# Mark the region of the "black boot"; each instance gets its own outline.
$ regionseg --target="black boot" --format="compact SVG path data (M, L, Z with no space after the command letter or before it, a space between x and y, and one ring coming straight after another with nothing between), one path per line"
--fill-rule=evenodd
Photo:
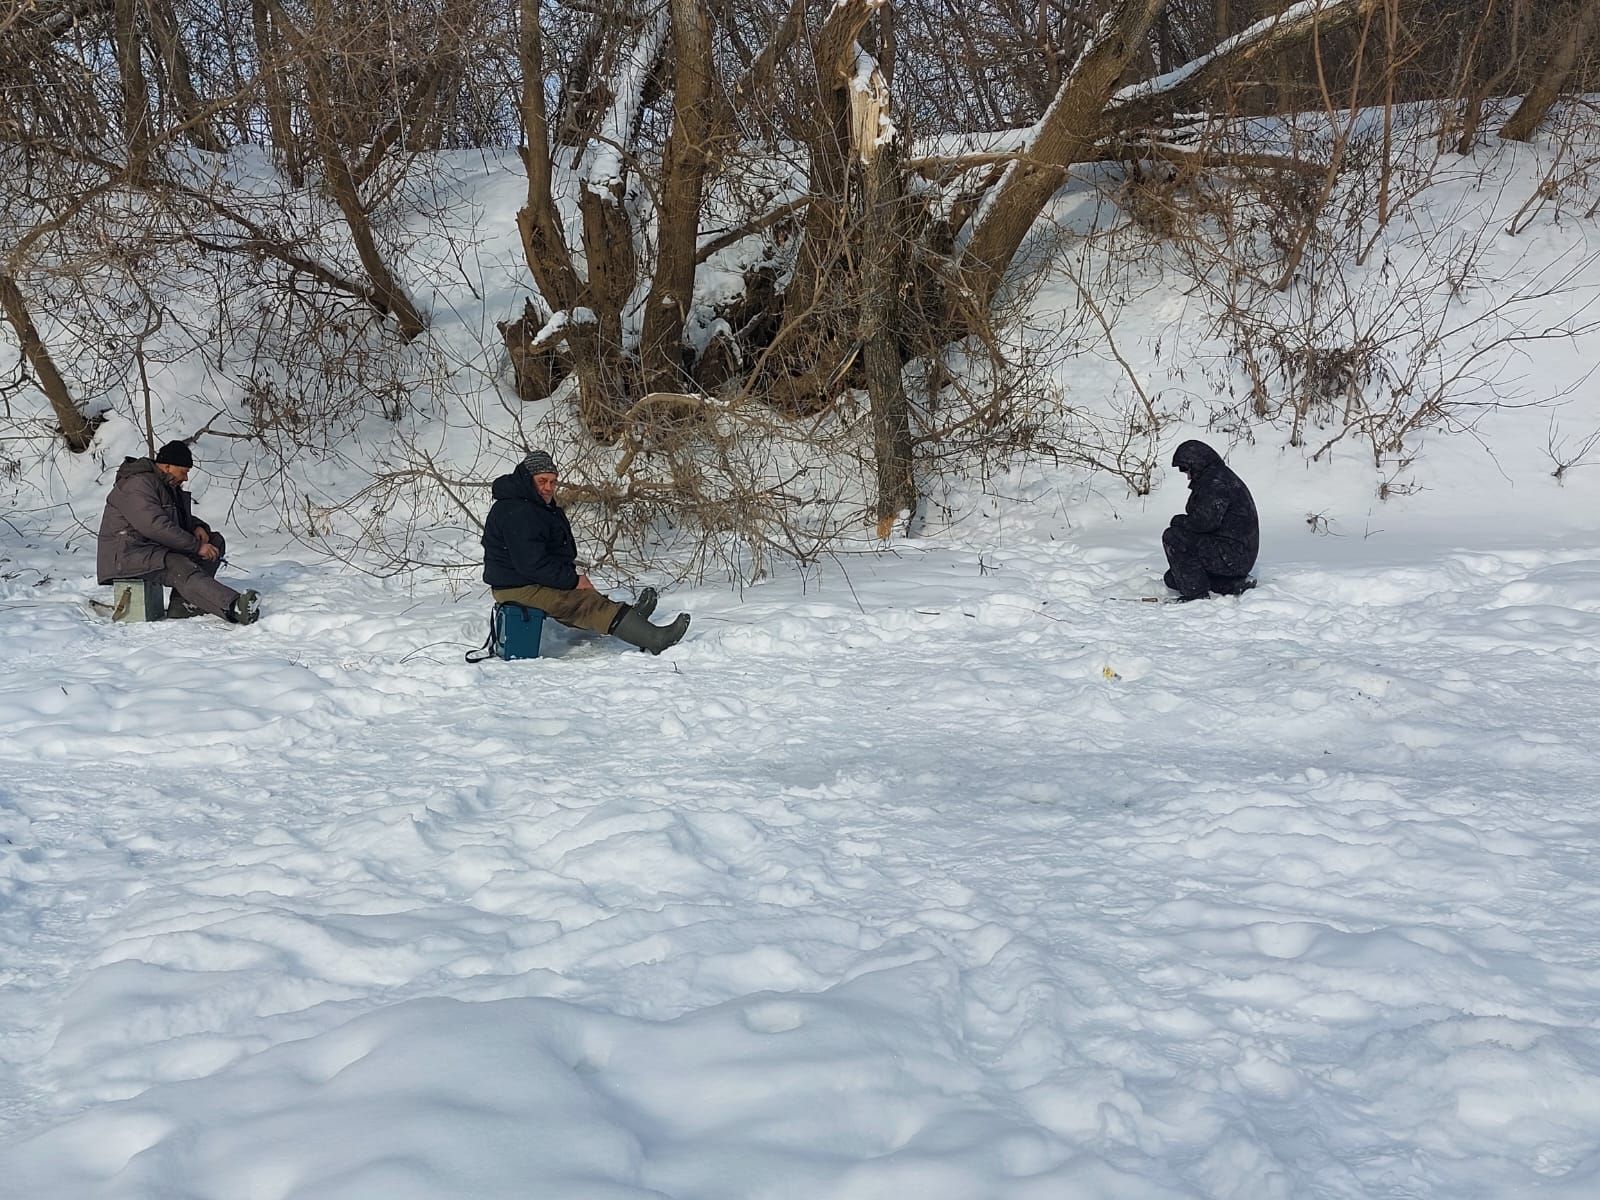
M657 606L658 596L656 589L647 586L641 589L637 599L631 606L632 610L641 616L647 618L651 615Z
M227 613L227 618L230 623L245 625L253 624L259 617L259 596L254 590L247 590L236 598Z
M1248 576L1232 577L1212 576L1210 580L1212 591L1224 596L1237 596L1256 587L1256 580Z
M670 624L665 626L652 624L646 617L640 614L636 606L625 606L610 631L611 635L656 655L676 644L684 635L690 623L690 614L682 613Z

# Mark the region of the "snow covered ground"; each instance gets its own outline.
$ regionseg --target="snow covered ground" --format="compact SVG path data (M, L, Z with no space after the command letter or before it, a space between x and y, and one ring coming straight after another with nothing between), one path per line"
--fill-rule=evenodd
M661 613L694 612L689 638L659 659L558 629L537 662L466 666L460 655L483 639L487 598L425 574L377 581L282 537L229 443L202 442L197 505L230 533L230 579L263 592L264 620L244 630L209 620L117 627L92 614L93 530L110 470L141 437L128 411L112 418L94 454L31 465L0 528L0 1195L37 1200L903 1200L1501 1200L1600 1196L1600 720L1600 468L1581 464L1558 484L1544 443L1600 427L1588 373L1600 344L1592 334L1533 343L1476 398L1567 396L1565 408L1484 413L1473 436L1431 440L1404 480L1419 490L1378 503L1371 463L1352 445L1311 466L1275 432L1225 448L1264 510L1261 587L1241 598L1165 608L1126 599L1160 593L1159 530L1185 497L1172 471L1141 501L1102 477L1034 470L956 503L954 525L737 590L716 582L669 591ZM1171 285L1121 305L1117 351L1067 363L1074 399L1116 393L1128 368L1202 422L1213 381L1196 303ZM502 170L471 184L498 252L475 291L426 298L486 346L525 274L505 257L521 185ZM1491 241L1481 305L1585 255L1590 223L1569 219ZM1439 207L1452 223L1481 194L1490 233L1542 179L1539 151L1511 149ZM167 430L197 429L211 410L181 363L157 379ZM1583 276L1546 300L1552 322L1591 301L1600 280ZM482 473L497 447L475 443L448 461ZM1056 280L1039 301L1072 309L1077 292ZM1399 220L1373 289L1405 251ZM489 379L493 358L464 344L458 357ZM1173 425L1161 451L1200 430Z
M45 1198L830 1197L1591 1197L1600 1193L1600 824L1593 699L1600 662L1600 533L1530 515L1589 493L1540 484L1497 525L1459 495L1379 510L1389 530L1315 532L1302 518L1294 473L1261 453L1254 479L1270 518L1260 588L1240 599L1161 607L1109 598L1158 592L1156 532L1182 496L1174 474L1148 504L1070 524L1047 488L990 522L746 590L678 590L662 604L695 612L689 640L659 659L562 631L538 662L464 666L486 616L480 599L396 590L262 544L239 550L268 615L247 631L204 620L132 628L102 624L82 606L82 551L8 540L0 696L0 1175L10 1196Z

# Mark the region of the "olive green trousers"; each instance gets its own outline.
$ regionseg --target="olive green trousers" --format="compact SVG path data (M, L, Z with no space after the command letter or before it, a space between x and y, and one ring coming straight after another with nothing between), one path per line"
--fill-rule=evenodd
M593 589L558 589L535 585L519 587L491 589L496 603L513 603L542 610L551 618L566 626L594 631L603 634L608 633L624 606Z

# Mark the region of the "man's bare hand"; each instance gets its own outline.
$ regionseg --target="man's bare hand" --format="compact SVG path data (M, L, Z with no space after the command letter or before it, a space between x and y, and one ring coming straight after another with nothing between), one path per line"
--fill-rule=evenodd
M203 526L197 526L194 531L195 535L203 547L211 542L208 530Z
M220 553L217 547L213 544L207 541L202 541L198 551L199 557L206 561L217 561L220 557Z
M596 590L586 574L579 574L577 585L577 590Z

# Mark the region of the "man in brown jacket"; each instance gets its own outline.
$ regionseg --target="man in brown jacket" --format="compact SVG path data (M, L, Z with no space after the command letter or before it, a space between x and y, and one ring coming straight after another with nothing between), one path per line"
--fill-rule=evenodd
M97 574L102 585L119 579L150 578L174 589L167 616L184 617L208 613L235 624L251 624L259 617L259 600L255 591L238 592L214 578L227 549L223 537L193 515L191 497L183 487L194 464L188 444L175 440L164 445L154 458L125 458L106 503L97 543Z

